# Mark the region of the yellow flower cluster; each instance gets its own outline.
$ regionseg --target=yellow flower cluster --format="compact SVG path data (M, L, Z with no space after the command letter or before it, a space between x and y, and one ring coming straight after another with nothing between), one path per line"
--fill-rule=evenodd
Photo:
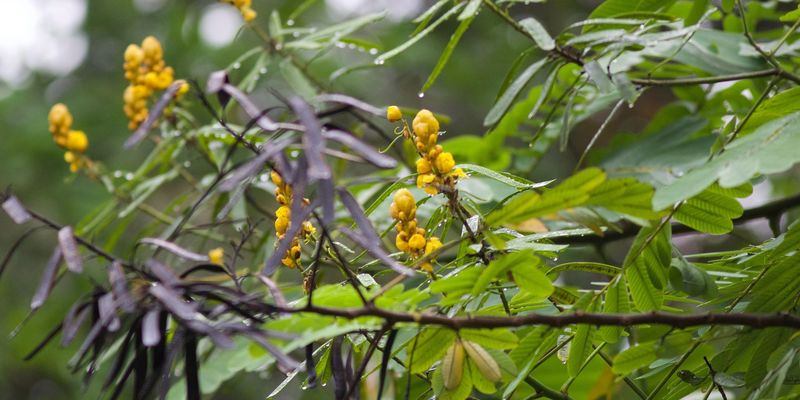
M75 130L70 129L74 119L66 105L60 103L53 105L48 115L49 129L52 135L54 142L59 146L67 150L64 155L65 161L70 164L70 171L76 172L89 161L82 155L88 147L88 139L86 135L83 131Z
M453 187L459 177L464 177L464 172L460 168L454 169L455 162L451 153L443 151L442 146L438 144L439 122L429 110L424 109L419 111L413 120L412 125L415 138L415 146L421 157L416 162L416 168L418 173L417 186L424 189L427 193L434 195L438 193L440 187Z
M437 144L439 132L439 122L430 110L422 109L417 114L412 122L413 136L415 147L420 157L416 162L417 178L417 186L424 189L427 194L436 195L442 187L454 187L459 177L465 176L463 170L455 167L455 163L452 153L443 151L442 145ZM387 119L391 122L399 121L402 117L400 109L396 106L389 106L387 110ZM407 138L411 135L404 121L404 133Z
M436 237L425 238L426 233L425 229L417 226L416 213L416 203L414 198L410 191L406 189L400 189L395 194L390 209L390 214L397 222L396 226L397 234L395 243L398 249L410 255L413 260L428 255L442 246L441 241ZM432 265L429 259L419 267L428 272L432 272Z
M131 44L127 47L124 56L124 76L130 82L123 95L124 105L123 109L129 120L129 129L134 130L147 119L148 113L147 101L155 91L163 90L171 85L174 79L174 69L166 65L163 58L163 49L159 41L154 36L148 36L143 41L141 45ZM179 96L187 92L189 88L188 84L184 82L178 93Z
M292 189L290 185L282 179L280 175L276 172L272 170L271 175L272 182L276 185L275 194L277 200L280 205L276 212L275 228L278 239L283 239L290 226L291 220L291 213ZM298 237L294 237L290 248L287 252L286 256L281 260L284 265L291 268L298 266L301 255L301 249ZM306 240L312 238L316 230L310 222L304 221L302 226L302 230L298 236L302 236ZM307 203L307 199L303 200Z
M245 22L249 22L256 18L257 14L251 7L252 0L220 0L221 2L233 5L235 7L239 10L242 15Z

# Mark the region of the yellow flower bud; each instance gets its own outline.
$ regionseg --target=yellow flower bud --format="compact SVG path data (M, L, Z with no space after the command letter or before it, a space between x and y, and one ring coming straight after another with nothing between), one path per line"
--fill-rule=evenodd
M448 174L452 170L455 165L455 162L451 153L447 152L441 152L437 157L435 163L437 169L440 173L444 174Z
M393 122L399 121L402 117L402 113L399 107L392 105L387 108L387 112L386 116L388 121Z
M416 251L421 250L425 248L426 242L425 238L421 235L417 233L412 236L409 240L409 246L411 249Z
M281 237L286 233L290 222L288 218L277 218L274 224L276 232L280 238Z
M75 162L77 158L73 152L69 151L68 151L64 153L64 158L65 162L70 163L71 163Z
M141 48L145 57L152 63L153 62L160 61L163 57L163 50L161 45L159 41L153 36L148 36L143 40Z
M427 137L431 135L437 135L440 127L438 121L433 114L433 113L426 109L423 109L418 112L413 121L412 125L414 126L415 132L418 135ZM425 124L425 132L423 133L417 132L417 128L418 122ZM423 126L420 123L420 128Z
M85 151L88 146L88 139L84 132L80 131L69 131L66 144L66 148L71 151L82 153Z
M130 44L126 49L124 55L124 59L126 63L136 64L140 64L144 59L145 55L143 50L139 46L135 44Z
M61 103L58 103L52 106L48 115L49 129L54 136L62 136L67 134L72 124L73 120L72 116L67 107L67 106Z
M416 210L416 206L414 198L410 191L406 189L401 189L396 192L394 198L394 202L396 205L398 212L404 212L407 218L412 218L413 212L414 214Z
M281 177L277 172L273 170L270 174L272 182L277 186L279 186L283 184L283 181Z
M248 7L249 8L243 8L241 11L243 18L245 22L249 22L255 19L257 15L255 11Z
M209 263L219 265L223 265L224 261L224 249L220 247L212 249L208 253L208 257Z

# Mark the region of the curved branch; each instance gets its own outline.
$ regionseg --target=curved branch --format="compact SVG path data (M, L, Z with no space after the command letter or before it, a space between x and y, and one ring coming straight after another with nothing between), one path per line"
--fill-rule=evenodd
M494 328L544 325L559 327L575 324L590 324L600 326L629 326L649 324L665 325L678 328L707 325L729 325L746 326L755 328L780 327L800 328L800 316L784 312L772 314L729 313L680 314L661 312L618 314L588 313L580 311L569 314L556 315L532 314L521 316L464 316L450 317L445 315L426 313L400 312L373 307L345 309L312 306L300 308L269 306L273 311L284 313L301 313L306 312L349 319L372 316L384 319L386 323L392 324L401 322L416 323L422 325L436 325L451 328L456 330L466 328Z

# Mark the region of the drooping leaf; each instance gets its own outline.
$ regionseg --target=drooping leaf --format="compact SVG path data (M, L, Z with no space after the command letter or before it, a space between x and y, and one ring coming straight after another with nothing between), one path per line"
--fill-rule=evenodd
M541 50L549 51L555 48L555 42L553 39L539 21L532 17L528 17L519 21L520 26L522 26L525 31L529 33Z
M515 79L502 94L494 105L487 114L484 120L484 126L492 125L498 121L505 113L508 108L520 92L542 67L546 65L548 59L542 59L529 66L521 73Z

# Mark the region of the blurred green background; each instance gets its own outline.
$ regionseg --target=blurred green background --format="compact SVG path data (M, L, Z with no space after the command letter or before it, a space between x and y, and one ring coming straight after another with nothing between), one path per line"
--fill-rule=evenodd
M122 144L128 133L122 107L122 92L127 84L122 75L122 55L128 43L138 43L147 35L156 35L164 45L166 62L175 68L177 77L195 79L203 84L209 72L224 68L259 42L251 32L238 30L242 21L234 8L211 1L124 0L104 1L68 0L0 0L0 188L11 187L24 204L62 224L73 224L109 196L100 185L81 176L72 176L47 130L47 113L52 103L66 102L75 117L74 128L84 130L90 138L89 155L113 170L127 171L138 165L147 150L122 151ZM461 42L441 77L422 99L418 93L457 24L450 20L408 52L380 67L364 69L337 80L332 88L379 106L390 104L433 109L452 118L452 123L445 127L449 134L484 134L483 120L511 63L531 44L488 11L483 11ZM25 317L42 269L56 241L53 232L40 231L16 253L0 282L0 399L61 399L96 398L99 380L84 388L77 374L72 376L66 365L75 348L61 349L54 342L29 363L21 360L60 319L82 289L92 286L92 281L72 277L59 284L49 301L12 340L7 337ZM296 26L323 26L384 9L389 13L384 20L355 35L385 51L404 41L414 29L411 20L434 1L412 0L319 0L295 21ZM515 7L515 18L533 14L554 33L585 17L599 1L563 0ZM309 65L313 74L323 81L342 65L370 64L375 56L357 49L338 48ZM637 105L636 110L615 122L616 130L637 131L660 105L671 98L669 92L653 91ZM216 398L261 399L272 386L255 375L240 377L222 387ZM551 152L530 179L562 177L573 168L573 155ZM301 1L254 1L258 23L265 28L271 11L276 9L285 19ZM268 101L270 88L287 95L291 93L277 72L277 66L270 65L255 94ZM4 255L24 230L0 215L0 255ZM575 146L580 149L603 120L588 121L586 129L576 128ZM301 398L300 389L286 390L283 398ZM196 106L196 116L205 123L210 117Z

